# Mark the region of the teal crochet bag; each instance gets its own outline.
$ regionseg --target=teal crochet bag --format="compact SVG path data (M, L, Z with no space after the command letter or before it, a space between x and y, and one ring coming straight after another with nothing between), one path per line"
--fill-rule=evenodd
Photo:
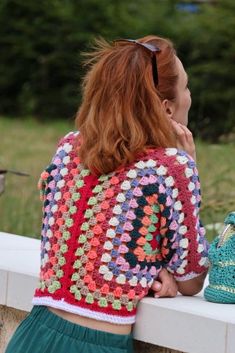
M221 235L216 237L212 243L209 250L209 258L211 265L209 273L209 285L205 288L204 295L205 299L211 302L231 304L235 304L235 212L231 212L226 218L224 222L225 226L224 230Z

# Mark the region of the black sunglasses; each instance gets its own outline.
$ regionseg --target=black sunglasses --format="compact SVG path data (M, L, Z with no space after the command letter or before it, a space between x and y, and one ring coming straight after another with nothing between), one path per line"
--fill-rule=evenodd
M161 49L151 44L147 43L141 43L136 40L130 39L119 39L112 41L115 43L131 43L136 44L140 46L146 50L151 53L152 69L153 79L155 87L157 87L158 83L158 75L157 64L156 53L161 51Z

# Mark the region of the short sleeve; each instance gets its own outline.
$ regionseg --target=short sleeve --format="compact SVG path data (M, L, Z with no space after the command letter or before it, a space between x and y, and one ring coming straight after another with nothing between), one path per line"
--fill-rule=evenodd
M40 195L40 199L41 201L45 201L46 195L46 191L47 179L49 175L49 174L45 169L41 174L39 179L38 182L37 186L40 194L38 195Z
M48 190L47 189L48 184L52 179L53 181L53 170L57 169L57 165L60 163L63 163L63 158L67 157L63 154L71 151L72 145L71 143L75 136L76 137L79 133L77 132L73 132L73 131L68 133L60 139L57 145L55 154L53 156L50 163L45 168L40 175L37 185L40 195L40 200L44 202L46 201L47 195Z
M196 277L207 270L209 265L208 256L209 245L205 236L205 230L201 222L199 213L201 200L200 184L197 167L194 161L186 152L173 149L167 149L167 153L170 160L168 168L171 180L171 188L168 187L168 193L161 218L162 229L160 233L164 234L162 242L162 252L164 260L163 266L172 273L177 281L184 281Z

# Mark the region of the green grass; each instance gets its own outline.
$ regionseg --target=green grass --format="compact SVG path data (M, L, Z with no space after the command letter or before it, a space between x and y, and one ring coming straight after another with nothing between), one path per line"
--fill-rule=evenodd
M52 122L44 124L31 119L27 120L0 118L0 130L1 134L0 153L0 169L10 169L28 173L30 177L23 177L12 174L7 174L5 191L0 197L0 230L7 232L39 238L41 229L41 219L42 213L41 209L42 205L39 199L39 192L37 188L37 183L41 172L49 162L55 150L56 145L60 137L73 129L73 124L66 122Z
M218 222L222 223L226 214L231 211L235 211L235 164L234 160L235 152L235 143L223 144L207 144L197 141L197 157L199 173L201 182L202 196L201 216L204 224L209 224ZM212 231L207 233L209 240L217 234Z
M5 192L0 197L0 230L6 232L29 236L30 237L40 237L41 226L42 206L37 188L37 184L39 176L42 171L49 162L51 157L55 151L56 144L61 136L74 129L72 121L64 121L42 123L32 119L11 119L1 117L0 122L1 141L0 144L0 169L11 169L29 173L30 177L20 177L9 173L6 177L6 185ZM202 190L203 200L202 204L201 217L204 224L222 222L226 213L235 209L235 165L234 161L235 151L235 144L229 144L211 145L197 141L197 158ZM211 239L217 232L210 231L207 238Z

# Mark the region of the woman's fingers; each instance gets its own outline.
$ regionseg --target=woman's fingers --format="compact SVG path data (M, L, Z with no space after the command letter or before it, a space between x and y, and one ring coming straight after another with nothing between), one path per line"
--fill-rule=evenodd
M180 125L181 130L183 130L185 135L186 140L187 138L188 143L194 143L193 135L191 131L185 126L181 124L177 124Z
M154 294L155 298L164 297L174 297L176 296L178 291L178 287L173 278L168 281L165 281L162 285L161 289L159 291Z
M172 121L172 125L175 133L178 139L178 142L182 144L183 145L185 145L187 143L188 139L188 134L186 130L187 129L184 129L183 125L180 125L182 124L175 122L173 119Z
M185 126L181 124L179 124L182 130L184 130L185 134L185 139L186 137L187 142L184 149L194 160L196 163L196 149L192 132Z
M159 292L160 291L162 287L162 283L159 281L154 281L152 286L151 289L156 292Z
M152 286L151 289L154 290L155 294L153 295L157 298L162 297L173 297L177 295L178 287L176 282L174 278L167 270L163 268L160 272L159 275L159 281L154 281Z
M196 161L196 152L194 140L192 132L185 126L179 123L178 123L172 119L171 120L172 126L177 139L176 144L177 142L177 148L181 149L185 151Z
M155 293L155 298L164 297L175 297L177 294L178 290L177 286L173 286L175 285L168 283L170 284L165 284L165 286L162 286L162 288L159 292Z

